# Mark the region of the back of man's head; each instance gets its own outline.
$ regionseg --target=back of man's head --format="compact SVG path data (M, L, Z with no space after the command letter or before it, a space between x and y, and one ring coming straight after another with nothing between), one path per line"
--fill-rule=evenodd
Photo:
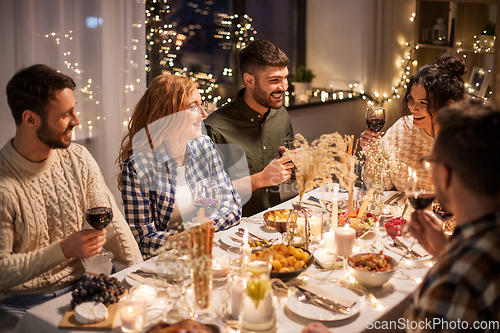
M240 51L239 56L239 66L241 75L248 73L254 76L257 76L258 72L266 66L282 68L288 66L289 60L285 53L282 50L272 43L266 40L254 40L248 44L245 48Z
M465 187L474 193L495 198L500 197L500 177L498 172L500 164L500 141L498 137L500 130L500 111L490 104L478 99L457 102L445 107L438 112L437 120L439 131L435 144L434 149L438 161L444 164L456 173Z
M36 113L43 119L45 116L45 108L51 99L53 99L55 92L63 89L68 88L73 90L76 86L74 81L68 76L59 72L48 66L41 64L36 64L18 71L7 84L6 91L8 104L11 110L16 125L20 125L22 121L23 111L30 110Z

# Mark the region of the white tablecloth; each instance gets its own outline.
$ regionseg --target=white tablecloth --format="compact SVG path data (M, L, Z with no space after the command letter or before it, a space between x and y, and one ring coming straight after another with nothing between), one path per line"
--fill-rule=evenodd
M381 288L368 289L377 299L381 306L377 308L361 296L361 309L359 314L343 321L323 322L334 331L338 331L337 326L348 332L375 331L366 329L376 321L395 321L402 318L408 302L418 283L413 279L409 279L401 273L396 273L392 279ZM71 298L71 294L67 294L29 310L16 327L16 332L35 332L40 333L45 332L49 333L56 332L80 332L82 331L60 330L58 326L68 307ZM313 321L293 313L286 305L286 294L278 297L279 307L279 324L278 333L300 332L304 326ZM221 237L234 234L235 230L232 228L215 234L214 243L219 245L213 248L213 255L229 253L233 257L238 256L237 251L220 242ZM238 227L247 227L249 231L258 234L263 235L270 230L261 223L243 221ZM429 268L424 268L406 270L407 274L414 278L423 278ZM314 265L307 270L308 275L319 277L327 276L328 272L322 272ZM119 279L124 279L127 274L139 268L145 263L131 267L114 275ZM273 208L291 208L291 203L294 198ZM328 276L334 278L343 275L343 270L336 270ZM322 281L313 279L319 286L333 283L330 281ZM318 189L310 193L320 198L322 192ZM384 249L381 243L376 244L378 250ZM110 332L122 332L119 327ZM380 231L380 237L384 236L386 232ZM256 215L258 221L263 213ZM220 296L214 295L215 302ZM305 275L304 279L311 279ZM383 330L386 332L391 330Z

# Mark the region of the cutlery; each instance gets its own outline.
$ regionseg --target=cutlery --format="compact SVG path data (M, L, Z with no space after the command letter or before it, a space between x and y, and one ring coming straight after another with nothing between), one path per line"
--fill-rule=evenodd
M310 291L302 287L298 286L299 291L308 296L308 295L314 298L316 298L322 301L327 304L348 312L351 310L349 309L357 303L355 302L350 306L346 306L317 294Z
M312 304L319 306L332 312L336 314L349 314L349 309L346 309L335 305L329 304L322 299L316 296L302 288L299 288L299 295L298 297L299 301L307 303L303 301L306 300Z
M140 269L133 272L131 273L134 274L135 274L145 278L162 278L166 280L168 284L175 284L176 282L171 275L164 273L150 272L146 272Z
M273 243L279 239L277 238L268 239L260 237L252 233L248 232L249 236L250 237L255 239L259 241L266 241L269 243ZM244 229L243 228L239 228L235 235L243 238L244 233Z
M404 192L400 192L396 193L386 200L385 199L384 204L397 204L398 201L401 200L402 196L403 198L405 194Z
M399 249L404 252L403 258L404 257L405 257L409 259L417 259L415 256L408 252L401 246L396 245L393 238L388 235L387 235L385 239L387 243L390 247L395 247Z
M412 256L413 257L414 255L417 259L422 257L423 256L419 254L410 247L407 246L407 245L397 238L394 238L393 240L396 245L406 249Z

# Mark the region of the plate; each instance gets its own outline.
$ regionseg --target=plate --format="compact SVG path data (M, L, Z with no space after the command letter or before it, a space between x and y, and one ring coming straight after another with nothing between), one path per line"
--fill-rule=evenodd
M230 237L231 236L233 236L233 234L223 234L220 239L223 243L229 246L236 247L241 247L242 245L243 244L232 240Z
M361 299L353 292L344 288L333 286L322 285L321 288L333 294L355 301L357 302L350 310L349 314L337 314L312 304L307 304L298 300L299 291L296 289L291 293L288 296L286 304L291 311L297 315L308 319L322 321L338 321L347 319L359 313L361 306Z
M221 236L220 241L221 241L225 244L232 247L238 247L238 248L242 246L242 243L232 240L231 237L238 237L233 234L235 233L226 233ZM253 233L258 236L268 240L275 238L277 238L281 241L281 236L278 232L274 232L272 233L268 233L264 234L260 233ZM280 241L277 242L280 243Z
M398 248L389 246L385 239L381 237L380 241L385 248L392 252L401 256L405 253L404 252ZM427 261L433 259L432 255L429 254L417 259L405 258L405 260L417 262L422 261ZM417 243L413 245L413 246L418 253L426 253L426 251ZM411 246L411 242L407 244Z

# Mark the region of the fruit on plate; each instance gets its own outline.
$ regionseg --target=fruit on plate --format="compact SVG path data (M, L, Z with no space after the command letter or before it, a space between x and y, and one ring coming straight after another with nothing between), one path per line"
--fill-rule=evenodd
M385 228L388 235L394 238L394 237L401 236L401 231L402 227L408 222L404 218L398 217L397 217L387 221L385 224Z
M83 324L91 324L96 323L102 321L106 319L108 315L108 311L106 307L103 303L97 302L84 302L77 305L74 310L75 319L79 322Z
M356 235L359 236L368 230L375 225L378 220L378 216L369 212L365 212L362 218L359 219L355 217L358 213L349 214L344 211L339 210L338 223L339 226L344 226L348 222L350 227L356 229Z
M85 302L98 302L103 303L106 307L111 304L118 302L119 296L123 294L125 290L123 286L121 286L115 277L109 277L102 274L98 276L86 276L84 280L76 283L76 287L72 294L71 307L74 308L79 304Z

